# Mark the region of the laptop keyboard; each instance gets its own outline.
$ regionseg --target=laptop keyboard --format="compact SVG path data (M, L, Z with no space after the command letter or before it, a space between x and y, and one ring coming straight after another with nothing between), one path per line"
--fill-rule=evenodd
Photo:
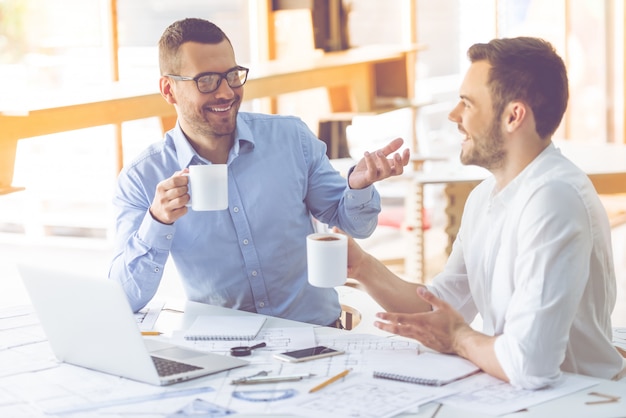
M200 367L195 366L188 364L179 362L172 360L152 356L152 359L156 367L159 376L168 376L189 371L201 369Z

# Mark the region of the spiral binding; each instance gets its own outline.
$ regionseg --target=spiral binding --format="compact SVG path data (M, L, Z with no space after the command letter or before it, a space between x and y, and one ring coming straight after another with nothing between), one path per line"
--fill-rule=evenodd
M436 386L441 386L444 382L434 379L426 379L417 377L401 375L392 373L380 372L374 372L372 377L412 383L417 384Z

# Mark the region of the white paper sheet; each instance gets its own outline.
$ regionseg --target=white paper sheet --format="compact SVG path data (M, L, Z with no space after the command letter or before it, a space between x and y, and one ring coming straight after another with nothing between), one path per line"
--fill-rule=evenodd
M329 416L336 418L381 418L392 417L408 410L416 412L419 406L453 393L450 389L415 385L411 386L394 382L383 382L358 372L347 375L343 382L334 383L316 393L296 398L276 409L276 412L290 413L295 415L315 418Z
M483 373L458 382L449 386L459 392L442 400L445 405L451 405L463 409L476 411L495 416L515 412L547 401L552 400L597 384L599 380L579 375L564 374L561 380L551 387L538 390L529 390L517 389L507 383Z

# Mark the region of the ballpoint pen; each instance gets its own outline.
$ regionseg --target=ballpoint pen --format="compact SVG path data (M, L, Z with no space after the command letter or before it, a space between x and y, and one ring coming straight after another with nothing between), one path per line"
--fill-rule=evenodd
M317 391L346 376L351 370L352 369L347 369L342 372L332 377L318 385L309 390L309 394Z
M293 381L297 381L315 376L314 374L306 374L281 375L269 377L265 375L258 375L236 379L231 382L231 384L250 384L271 383Z
M141 334L143 336L157 336L162 334L161 332L155 331L142 331Z

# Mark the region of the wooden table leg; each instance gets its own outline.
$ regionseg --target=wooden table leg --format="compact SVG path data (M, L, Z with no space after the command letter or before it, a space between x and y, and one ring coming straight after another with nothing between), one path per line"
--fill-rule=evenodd
M405 274L408 280L420 283L425 283L427 279L426 274L425 243L423 225L424 184L418 181L412 181L410 186L406 202L406 218L408 245L405 261ZM465 203L470 192L479 182L448 183L445 188L447 224L445 230L448 236L448 240L445 254L449 255L460 226L461 218Z
M25 189L22 187L13 187L12 184L14 172L14 168L17 151L17 139L13 140L10 139L2 141L2 153L0 153L0 195L22 190Z
M452 249L453 244L460 227L461 219L465 204L471 190L479 184L479 182L460 182L456 183L447 183L445 188L446 204L445 214L446 212L448 222L445 231L448 236L448 242L446 248L446 253L449 255Z
M406 200L405 220L407 239L407 246L405 260L405 275L408 280L423 283L425 279L424 231L423 230L423 184L418 181L413 181L409 183L409 188Z

